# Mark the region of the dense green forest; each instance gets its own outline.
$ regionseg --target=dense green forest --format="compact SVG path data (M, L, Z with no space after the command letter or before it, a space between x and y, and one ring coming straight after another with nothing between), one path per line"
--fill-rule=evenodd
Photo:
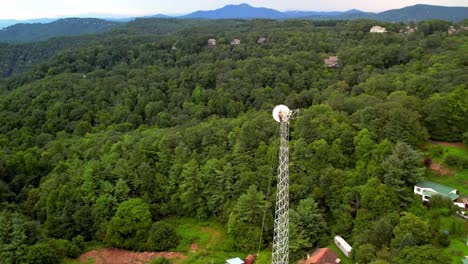
M0 46L0 59L12 58L17 49L39 59L20 74L15 63L2 68L5 77L0 80L0 263L60 263L64 257L78 257L87 241L101 241L110 246L140 251L175 249L178 242L172 226L163 221L169 217L220 221L229 236L230 249L252 254L258 247L264 207L267 211L261 248L271 247L275 198L278 125L271 117L272 108L279 103L300 109L300 115L291 122L290 185L291 259L296 260L313 248L327 245L334 235L344 236L353 246L353 259L360 263L450 263L450 257L442 251L447 245L448 236L439 230L438 217L450 215L453 211L442 198L428 208L412 193L413 184L424 178L425 172L421 150L429 139L468 142L468 33L447 34L448 26L459 28L463 25L438 20L418 22L416 32L409 34L399 33L408 25L384 23L368 20L341 21L273 20L222 20L208 21L161 19L140 19L101 35L52 39L79 44L48 48L42 43ZM340 61L338 69L328 69L323 60L336 54ZM368 30L375 24L387 26L388 34L371 34ZM465 236L463 226L456 225L451 231ZM207 47L209 37L217 40L217 47ZM457 166L468 168L466 159L460 158ZM241 45L229 45L233 38L241 39ZM257 42L260 37L267 38L263 45ZM41 52L55 53L50 59Z

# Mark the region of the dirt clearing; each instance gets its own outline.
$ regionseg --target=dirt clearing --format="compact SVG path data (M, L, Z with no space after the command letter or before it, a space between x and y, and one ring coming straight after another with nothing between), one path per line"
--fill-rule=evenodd
M184 254L176 252L134 252L125 250L117 249L100 249L94 250L82 254L79 258L80 263L88 263L89 260L93 259L95 264L142 264L147 263L154 258L159 257L163 257L169 259L185 259L186 257Z

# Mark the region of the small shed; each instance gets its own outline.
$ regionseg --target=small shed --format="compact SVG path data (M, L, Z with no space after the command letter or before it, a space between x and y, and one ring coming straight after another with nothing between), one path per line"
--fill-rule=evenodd
M208 47L215 47L216 45L216 39L209 39L208 42Z
M262 37L258 39L257 43L259 44L263 44L268 40L266 38Z
M239 45L241 43L239 39L234 39L229 43L232 45Z
M247 256L244 261L245 263L246 264L252 264L254 263L256 259L254 255L251 254Z
M386 28L384 27L378 26L374 26L370 29L370 33L383 33L387 32Z
M234 258L226 260L226 263L224 264L245 264L244 261L243 262L240 258L236 257L237 258Z
M328 58L324 59L324 61L325 65L329 68L337 68L339 64L339 61L337 56L331 56Z

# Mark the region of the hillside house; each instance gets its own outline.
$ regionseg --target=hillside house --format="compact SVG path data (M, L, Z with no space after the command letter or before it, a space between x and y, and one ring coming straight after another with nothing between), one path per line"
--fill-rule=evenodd
M240 45L240 43L241 43L239 39L234 39L229 43L232 45Z
M386 28L384 27L378 26L374 26L370 29L370 33L383 33L387 32Z
M414 187L414 192L422 197L422 201L425 202L429 202L430 198L435 195L439 195L450 198L452 201L456 202L459 197L457 193L457 189L456 189L443 185L429 181L423 181L416 183Z
M329 248L320 248L309 254L307 255L307 259L303 259L299 260L298 264L336 264L341 262L341 259L339 259L338 255Z
M416 32L417 28L415 27L406 26L405 28L400 30L399 32L403 34L411 34Z
M224 264L245 264L244 261L237 257L235 258L234 258L226 260L226 263Z
M209 39L208 42L208 47L212 47L210 48L215 47L216 47L216 39Z
M264 44L265 43L267 39L263 37L262 37L258 39L257 43L260 44Z
M328 58L324 59L324 61L325 65L329 68L338 68L339 62L338 57L336 56L331 56Z

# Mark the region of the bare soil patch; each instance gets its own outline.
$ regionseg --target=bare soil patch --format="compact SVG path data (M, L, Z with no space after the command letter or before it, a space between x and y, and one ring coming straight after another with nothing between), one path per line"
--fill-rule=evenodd
M125 250L117 249L100 249L87 252L83 254L79 257L79 263L87 263L90 259L94 259L94 264L142 264L147 263L154 258L159 257L163 257L169 259L184 259L187 257L183 254L178 252L134 252Z
M190 250L191 252L195 252L199 250L199 245L196 243L192 243L190 246Z
M430 169L435 171L437 172L441 175L445 175L452 176L454 175L453 171L452 171L448 168L441 164L440 163L432 162L430 166Z
M465 148L465 146L463 142L451 142L439 141L431 140L429 141L433 144L435 144L443 146L448 146L452 147L463 148L461 149Z

